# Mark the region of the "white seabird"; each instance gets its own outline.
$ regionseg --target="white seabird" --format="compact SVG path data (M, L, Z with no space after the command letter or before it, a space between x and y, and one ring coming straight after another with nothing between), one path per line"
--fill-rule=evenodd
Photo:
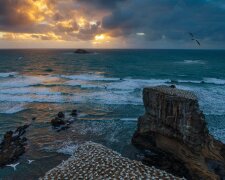
M35 160L28 160L28 164L30 164Z
M21 163L17 163L13 164L6 165L6 166L11 167L15 170L13 171L16 171L16 166L20 164Z

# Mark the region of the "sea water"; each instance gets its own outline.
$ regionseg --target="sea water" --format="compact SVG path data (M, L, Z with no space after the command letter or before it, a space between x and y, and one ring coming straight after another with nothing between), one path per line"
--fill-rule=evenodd
M26 135L28 142L26 152L19 160L19 164L16 171L9 167L0 169L0 178L17 179L35 179L64 160L75 151L79 144L88 141L100 143L117 151L124 156L135 159L139 151L131 145L131 138L137 126L137 118L144 113L142 98L142 91L145 86L167 85L176 84L177 88L193 91L198 97L201 110L205 113L210 133L225 143L225 51L219 50L91 50L91 54L76 54L71 50L0 50L0 139L2 139L5 132L24 124L31 123ZM51 127L50 121L60 111L65 112L68 118L72 109L76 109L80 112L77 119L68 130L58 132ZM26 159L35 159L33 163L29 165ZM33 117L37 117L35 121L31 121Z

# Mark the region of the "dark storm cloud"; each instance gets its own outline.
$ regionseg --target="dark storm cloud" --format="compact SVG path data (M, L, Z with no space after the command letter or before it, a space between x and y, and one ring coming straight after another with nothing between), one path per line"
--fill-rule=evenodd
M25 32L23 33L32 32L43 32L48 29L47 25L48 26L47 24L37 24L38 20L44 19L47 14L39 9L34 4L35 1L29 0L2 0L0 3L0 31L11 32ZM45 0L45 5L50 7L53 0Z
M116 29L114 30L120 29L118 36L127 36L139 32L143 32L147 35L144 37L148 40L156 40L164 38L175 40L185 39L188 38L187 32L191 32L195 33L198 38L203 39L207 39L219 41L225 41L225 25L224 21L225 17L225 1L195 0L149 0L130 0L130 1L113 9L112 14L107 16L103 18L103 28L111 30Z
M29 17L22 13L17 13L17 8L20 7L27 7L28 5L26 1L20 1L14 0L16 1L8 0L2 0L0 6L0 25L3 26L8 26L23 25L31 23Z
M45 33L52 32L66 40L80 39L83 40L90 40L94 38L96 34L105 33L113 37L117 37L127 39L140 37L138 35L142 34L141 39L144 41L163 40L172 41L183 41L190 42L190 38L187 32L193 32L199 40L225 42L225 1L223 0L65 0L1 0L0 5L0 32L33 33ZM37 8L36 2L40 2L48 7L48 11L45 9ZM85 18L85 25L81 25L80 18ZM93 21L99 22L96 25L88 23ZM48 39L47 35L40 39Z
M129 0L74 0L77 2L81 4L85 4L87 6L91 6L96 8L99 9L111 10L115 8L120 4L118 3L127 3L125 2Z

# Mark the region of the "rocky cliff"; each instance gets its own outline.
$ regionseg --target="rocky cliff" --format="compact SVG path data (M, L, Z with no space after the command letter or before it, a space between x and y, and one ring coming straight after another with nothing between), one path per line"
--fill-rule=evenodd
M197 97L191 92L165 86L159 86L155 87L151 87L143 89L143 98L145 109L145 114L138 119L138 128L134 135L132 140L133 144L143 149L147 149L151 151L153 155L149 156L144 159L145 163L164 169L177 175L182 177L183 176L189 179L225 179L225 145L213 138L209 133L206 124L204 114L199 109Z

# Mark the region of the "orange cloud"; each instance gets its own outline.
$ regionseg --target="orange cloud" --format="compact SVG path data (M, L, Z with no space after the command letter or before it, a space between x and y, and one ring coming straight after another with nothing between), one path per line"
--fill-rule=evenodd
M55 40L60 41L58 40L72 41L77 40L84 41L90 40L97 43L101 43L109 41L108 37L104 35L105 40L101 40L102 36L97 34L105 33L101 26L101 22L102 14L97 12L95 15L91 14L83 7L75 7L75 0L66 0L68 1L60 0L19 0L15 3L14 1L10 0L4 0L0 8L0 39L9 40Z
M0 33L0 38L4 40L50 40L61 41L62 39L62 37L52 32L49 32L45 34L37 34L33 33L35 34L27 33Z

